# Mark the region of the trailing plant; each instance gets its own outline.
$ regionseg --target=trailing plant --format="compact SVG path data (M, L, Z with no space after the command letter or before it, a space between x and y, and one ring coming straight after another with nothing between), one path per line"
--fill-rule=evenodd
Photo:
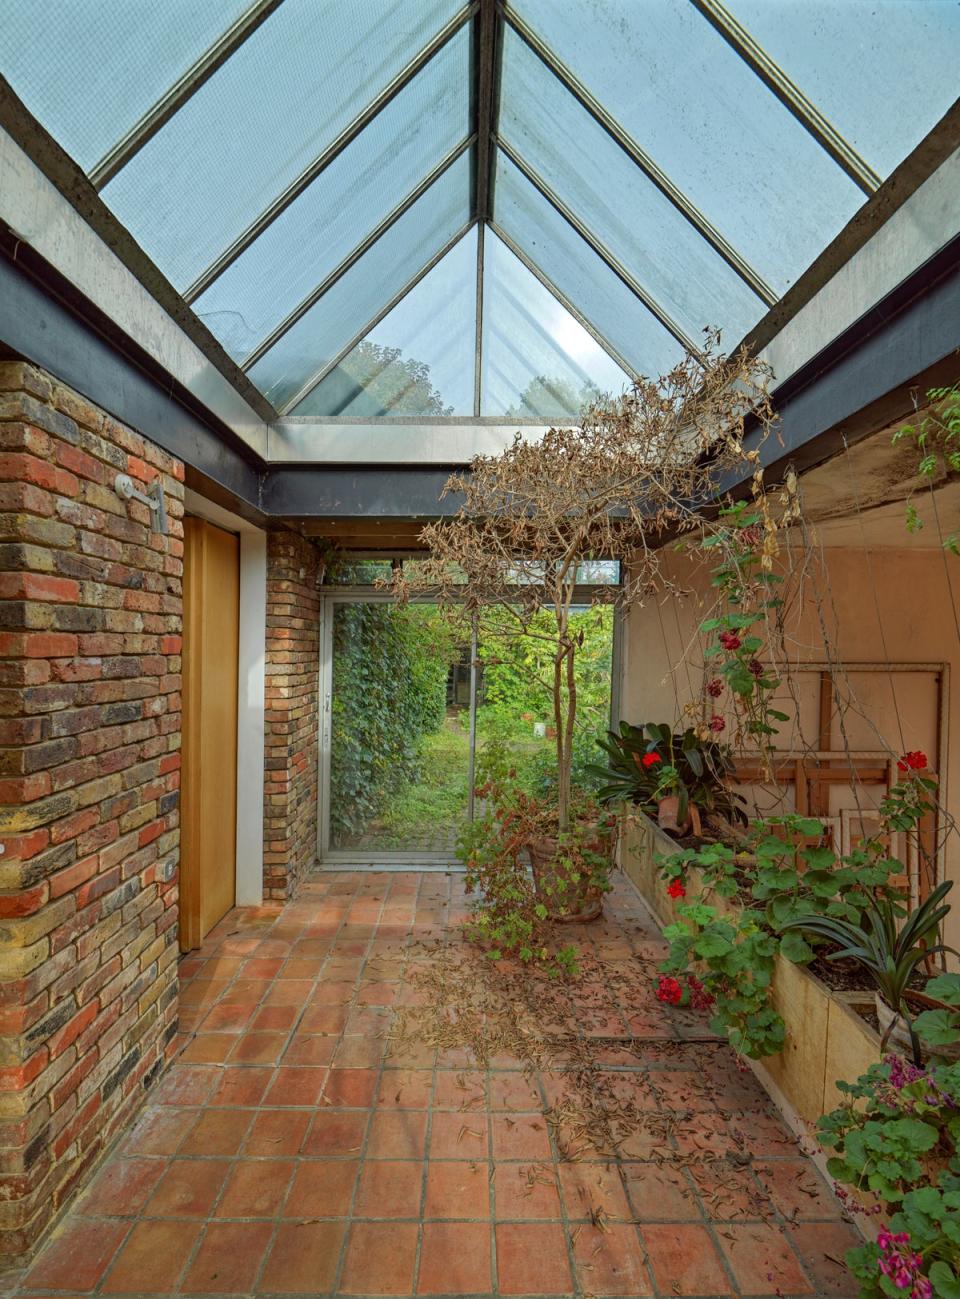
M960 974L949 972L939 975L928 981L924 989L924 994L947 1004L945 1008L932 1008L918 1014L914 1020L914 1030L917 1036L934 1055L954 1047L960 1039Z
M929 485L951 473L960 472L960 380L950 386L933 388L927 391L926 398L931 408L920 420L902 425L893 435L893 444L908 441L913 444L919 456L917 471L920 478ZM911 493L906 506L906 527L911 534L921 530L925 526L913 502ZM942 541L943 548L954 554L960 554L960 541L956 532L950 532Z
M728 788L726 782L734 777L735 771L729 748L711 739L705 740L692 726L676 733L666 724L649 723L638 725L622 722L618 731L611 731L596 741L608 758L606 764L594 763L587 769L599 783L597 797L601 803L629 803L650 814L655 814L658 799L668 792L676 792L680 798L679 820L685 820L690 802L707 814L718 813L727 820L746 822L742 798Z
M860 1283L863 1299L909 1294L916 1299L957 1299L960 1294L960 1163L957 1152L960 1141L960 1064L935 1065L925 1070L892 1055L872 1067L854 1083L838 1082L847 1102L819 1120L818 1137L829 1154L828 1171L841 1185L841 1198L855 1212L858 1207L843 1190L845 1186L877 1198L872 1211L884 1215L885 1223L876 1240L850 1250L845 1259Z
M915 1064L921 1065L921 1053L913 1022L914 1015L905 996L920 964L934 955L951 950L939 939L941 924L951 907L943 901L954 884L948 880L937 886L921 904L905 915L904 908L888 898L870 900L859 923L833 917L811 915L795 917L781 926L784 931L796 930L807 936L819 938L833 945L835 949L827 954L827 961L850 959L858 963L869 975L886 1005L904 1020L910 1034ZM893 1020L881 1039L881 1050L885 1046L894 1025Z

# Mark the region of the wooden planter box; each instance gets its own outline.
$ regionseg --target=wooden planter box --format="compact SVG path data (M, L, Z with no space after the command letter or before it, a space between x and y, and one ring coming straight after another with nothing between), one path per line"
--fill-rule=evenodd
M853 1081L880 1059L880 1038L852 1007L864 1001L872 1005L872 994L836 994L807 969L778 957L772 987L772 1002L785 1022L786 1032L784 1051L750 1064L788 1119L812 1123L842 1102L836 1080ZM621 866L662 926L677 920L676 901L668 896L654 859L656 855L677 852L677 843L641 814L623 837ZM709 899L721 911L733 911L736 905L722 898ZM688 898L697 895L696 872L687 880Z

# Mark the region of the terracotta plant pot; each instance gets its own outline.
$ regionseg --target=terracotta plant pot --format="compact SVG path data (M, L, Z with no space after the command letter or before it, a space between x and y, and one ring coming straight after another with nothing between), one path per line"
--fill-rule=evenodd
M701 828L698 809L690 802L686 818L682 823L679 819L679 811L680 801L678 795L669 795L659 800L657 818L660 828L670 833L681 836L687 834L693 828L699 835Z
M555 868L558 843L554 837L544 837L527 844L536 894L548 912L549 919L561 923L584 923L595 919L601 915L603 894L586 881L571 887ZM588 846L595 850L613 853L613 838L606 839L598 831L597 842Z

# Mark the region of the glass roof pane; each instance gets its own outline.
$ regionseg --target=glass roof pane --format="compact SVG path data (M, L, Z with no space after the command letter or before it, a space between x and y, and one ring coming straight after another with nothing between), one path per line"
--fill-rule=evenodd
M676 184L778 293L783 293L863 203L865 197L692 5L671 0L582 0L573 22L567 0L513 0L513 7Z
M326 376L290 414L307 416L469 415L473 412L476 299L477 228L468 232L337 367Z
M513 30L505 31L499 132L507 143L532 167L691 338L698 339L706 326L724 327L727 345L736 344L767 309L761 301L576 100Z
M504 232L630 365L640 374L655 375L669 371L683 355L683 348L501 152L497 151L494 219Z
M244 252L192 306L236 361L242 362L252 351L469 133L469 30L465 26L296 200Z
M323 0L286 0L105 188L102 196L174 285L183 290L304 170L399 72L462 6L459 0L422 0L412 7L403 0L359 0L346 6Z
M251 0L128 0L123 4L98 4L91 0L0 0L0 63L11 86L32 113L84 170L90 171L247 9Z
M366 332L375 316L470 220L470 183L472 151L463 154L314 306L249 370L251 380L277 408L282 408L352 340Z
M805 0L727 0L735 17L875 170L885 177L898 165L951 106L957 93L960 43L960 5L946 0Z
M490 229L485 236L482 341L481 414L513 418L540 417L550 421L575 418L582 407L603 393L619 395L630 382L629 377Z

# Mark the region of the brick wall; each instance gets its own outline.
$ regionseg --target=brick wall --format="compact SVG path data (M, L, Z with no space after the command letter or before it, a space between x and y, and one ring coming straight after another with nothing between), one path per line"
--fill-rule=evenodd
M267 620L265 726L264 897L284 899L293 895L299 882L316 858L319 692L319 571L324 561L320 551L310 540L290 531L272 531L267 538Z
M28 1247L120 1126L126 1123L160 1069L175 1027L177 1007L176 963L183 465L30 366L0 360L0 1055L0 1253L14 1255ZM117 472L128 472L141 487L162 473L171 535L152 534L147 507L120 499L111 486Z

